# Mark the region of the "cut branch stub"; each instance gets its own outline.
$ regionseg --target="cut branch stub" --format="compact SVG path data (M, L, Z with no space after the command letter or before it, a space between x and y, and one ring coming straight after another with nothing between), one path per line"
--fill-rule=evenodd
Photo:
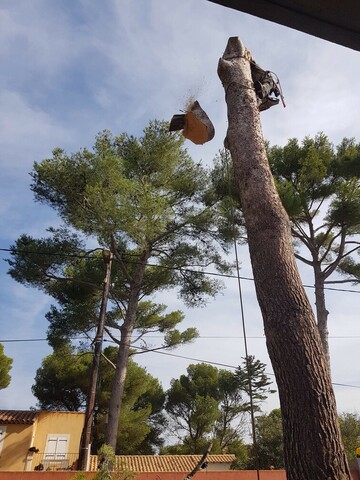
M183 135L194 143L197 144L203 144L209 141L214 137L215 131L214 127L208 116L201 107L198 101L194 101L192 104L190 109L184 114L177 114L172 117L170 124L169 131L183 130Z
M242 83L243 88L253 89L255 91L259 110L262 111L266 110L279 103L279 95L285 108L285 103L278 77L271 71L262 69L253 59L250 51L246 49L241 40L237 37L231 37L228 42L225 52L219 62L218 73L225 87L227 78L223 78L224 72L220 70L222 66L222 62L226 61L230 62L242 58L249 61L251 69L251 81L247 83Z

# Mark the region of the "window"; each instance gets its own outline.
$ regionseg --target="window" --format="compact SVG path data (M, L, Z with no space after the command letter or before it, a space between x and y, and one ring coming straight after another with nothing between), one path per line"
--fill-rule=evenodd
M42 463L45 470L62 470L68 468L69 464L68 454L67 456L68 451L69 435L52 434L48 434L47 438L46 447L43 458Z
M67 455L68 448L68 444L69 436L65 435L49 434L47 438L46 448L45 450L44 459L58 460L65 459Z

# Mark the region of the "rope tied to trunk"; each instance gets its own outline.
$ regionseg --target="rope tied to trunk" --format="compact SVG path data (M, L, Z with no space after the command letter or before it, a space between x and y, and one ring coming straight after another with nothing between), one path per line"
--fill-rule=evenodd
M251 81L251 85L249 84L250 85L243 84L239 82L233 81L234 82L230 82L228 86L226 87L225 94L225 98L227 98L227 94L229 89L232 85L236 85L240 87L241 88L255 91L255 88L253 83Z

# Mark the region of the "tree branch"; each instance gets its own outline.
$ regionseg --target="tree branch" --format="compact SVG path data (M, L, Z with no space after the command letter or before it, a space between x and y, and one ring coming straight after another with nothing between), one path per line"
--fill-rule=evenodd
M346 234L346 230L344 227L341 231L341 238L340 242L339 249L336 260L332 262L329 266L325 268L323 272L324 278L325 279L327 278L335 271L343 257L344 253Z
M114 342L115 343L120 346L121 346L121 341L120 341L113 335L109 329L105 326L104 329L109 336Z
M296 258L306 264L310 266L313 266L314 262L307 259L296 253L294 253L295 257Z
M336 280L328 281L324 281L324 284L328 285L329 284L336 284L353 283L360 283L360 280L352 279L345 279L341 280Z
M293 222L294 226L300 231L297 231L293 226L291 229L292 235L297 238L307 247L310 252L312 252L311 240L310 239L306 233L302 228L298 222Z
M342 255L342 259L350 255L354 252L359 250L360 249L360 245L350 250ZM355 243L354 241L353 243Z
M116 369L116 365L102 352L101 351L101 356L115 369Z
M320 259L320 263L322 263L331 250L334 243L337 238L342 234L342 230L340 230L337 234L332 237L326 248L324 253L321 257ZM330 226L326 233L324 235L322 244L323 246L327 238L330 233L330 229L333 228Z
M111 248L112 252L115 256L119 263L121 270L125 276L130 284L133 280L127 269L122 257L117 249L115 239L113 234L111 234Z

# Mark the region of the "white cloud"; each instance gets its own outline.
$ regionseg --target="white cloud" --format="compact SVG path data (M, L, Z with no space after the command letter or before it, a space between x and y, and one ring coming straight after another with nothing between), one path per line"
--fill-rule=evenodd
M59 142L66 142L69 136L62 126L58 125L50 115L45 111L35 106L31 106L19 92L7 90L0 91L0 109L2 113L0 119L0 141L2 145L1 166L2 169L6 168L7 173L11 172L19 174L22 176L28 172L32 166L33 161L42 159L51 152L51 148Z
M37 342L25 341L36 338L46 338L47 323L44 316L49 306L49 298L33 290L16 284L9 277L5 277L2 283L2 292L0 299L2 307L0 321L0 341L4 340L5 354L14 360L10 374L12 379L9 387L1 393L0 408L5 409L25 409L35 405L36 401L31 393L31 387L34 382L35 370L40 367L42 359L50 352L50 348L45 341ZM8 342L8 340L25 340L24 342Z

